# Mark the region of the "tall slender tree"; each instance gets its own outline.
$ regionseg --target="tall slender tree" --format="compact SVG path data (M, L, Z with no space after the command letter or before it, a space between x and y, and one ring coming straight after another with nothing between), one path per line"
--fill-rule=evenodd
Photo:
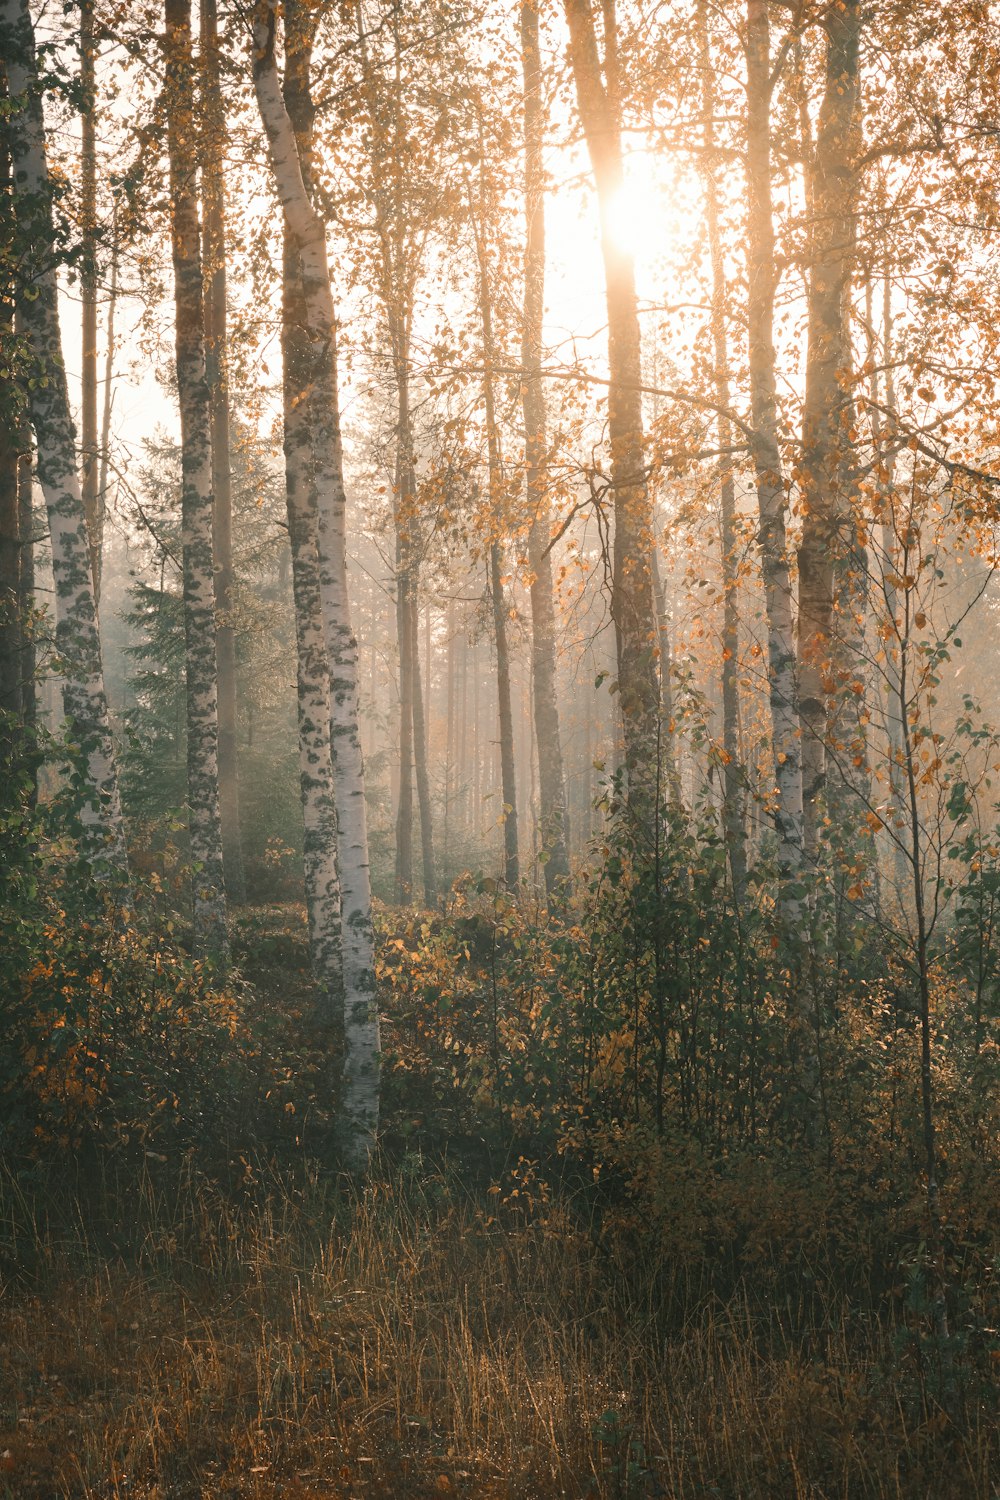
M295 134L284 103L275 60L276 0L258 0L253 19L254 83L279 199L298 250L315 397L311 407L313 471L319 518L320 583L331 676L333 750L335 766L343 911L345 1050L341 1117L344 1157L353 1167L364 1168L370 1156L378 1124L380 1045L373 962L373 940L364 774L358 714L358 650L351 624L347 584L347 522L337 376L336 321L330 281L324 221L314 207L304 180Z
M232 486L230 446L230 405L228 359L225 152L227 126L220 72L220 51L216 0L201 0L200 24L203 131L201 157L204 230L203 255L206 377L209 391L212 474L219 740L218 756L219 796L225 884L230 901L243 902L246 890L241 835L237 743L237 691Z
M2 0L0 7L0 55L4 58L12 110L10 144L18 237L23 250L18 316L34 369L29 386L29 410L37 441L38 473L48 514L55 588L57 646L64 664L63 705L83 770L83 788L79 810L83 852L93 868L123 883L127 878L127 861L116 763L106 697L86 525L61 340L56 272L57 262L52 185L47 164L42 87L28 0Z
M100 602L104 519L99 490L99 472L97 394L98 351L97 347L98 299L97 232L96 68L95 0L80 0L80 71L83 96L81 120L81 212L82 256L80 278L81 304L81 405L82 491L89 536L95 603Z
M216 605L214 583L212 465L209 387L206 377L201 239L197 194L198 133L195 107L190 0L165 0L167 117L175 304L176 369L181 421L182 503L189 839L193 864L194 941L198 949L225 958L228 948L218 776Z
M300 790L304 835L304 869L312 967L330 1012L343 1004L343 957L335 792L332 761L330 672L323 626L318 545L318 520L311 444L313 391L310 340L298 246L286 219L283 226L282 329L285 482L295 613ZM285 0L285 67L282 90L307 188L311 185L313 148L313 111L310 90L311 55L320 11L292 0Z
M751 450L758 500L760 551L768 629L768 684L776 787L774 817L778 840L778 860L781 877L779 903L784 928L793 937L800 932L803 914L803 825L801 761L791 572L786 527L785 483L779 441L774 325L776 271L772 195L771 128L772 67L767 0L747 0L747 308L752 429Z
M724 829L733 887L737 902L743 894L747 873L745 799L739 753L739 632L735 474L731 455L732 425L727 414L731 406L729 341L727 335L727 290L722 232L720 220L719 159L715 134L715 84L706 2L699 0L697 13L699 66L701 78L702 146L706 220L711 276L711 325L714 396L718 407L717 428L719 450L720 540L723 589L722 674Z
M856 237L859 178L855 163L858 140L860 0L840 0L825 13L825 82L811 171L808 284L808 334L801 460L803 523L798 555L798 672L805 852L816 857L822 795L826 777L829 699L832 686L832 657L844 654L835 637L834 606L837 576L851 570L854 525L850 499L854 406L852 394L850 312L851 282Z
M13 381L5 380L0 388L0 767L7 775L19 759L22 737L21 710L21 679L24 668L21 610L21 563L23 547L18 489L19 452L22 429L20 406ZM15 334L14 273L16 249L16 226L13 211L11 157L7 124L0 125L0 344L13 351ZM5 78L0 96L6 104Z
M98 490L98 510L102 517L106 514L110 460L111 423L114 391L115 321L117 308L120 254L119 232L117 214L113 214L111 225L111 255L107 313L103 403L101 426Z
M819 1071L817 1010L814 990L806 983L800 959L807 929L808 907L805 888L802 771L791 573L785 511L785 482L780 452L774 331L774 307L777 277L773 223L771 106L774 84L767 0L747 0L747 308L752 429L751 452L757 488L760 550L768 630L768 684L775 779L774 814L779 875L777 903L781 926L795 969L789 992L789 1042L800 1094L798 1111L807 1137L817 1138Z
M414 89L402 70L406 44L400 28L405 7L392 0L382 7L374 28L389 37L388 53L380 59L371 54L365 6L358 0L355 11L363 91L367 109L367 141L376 244L376 286L385 317L396 395L396 443L394 487L396 607L399 666L399 787L396 830L396 899L410 900L413 886L413 781L415 775L420 824L424 899L430 905L435 899L434 845L427 759L427 729L418 645L421 539L411 393L411 353L413 306L425 242L428 214L434 211L436 200L411 139Z
M616 634L618 686L630 800L644 821L656 783L659 682L656 662L658 645L652 575L653 517L645 466L641 350L633 257L614 230L624 184L624 167L616 8L613 0L602 0L604 56L601 60L591 0L564 0L570 36L570 57L579 111L597 189L608 318L609 375L608 418L614 510L614 533L611 608Z
M555 616L551 554L551 506L548 493L546 407L541 373L545 282L545 189L543 159L544 122L538 0L521 0L520 15L524 99L525 221L524 299L522 341L522 405L525 433L525 466L529 514L528 557L532 627L532 677L533 711L538 760L541 852L547 892L551 898L569 876L568 819L556 685Z
M503 583L504 472L495 394L497 355L494 331L493 302L486 231L484 151L480 127L479 160L480 166L478 203L471 206L478 270L479 306L483 351L483 406L487 441L490 537L488 559L490 593L496 655L499 739L504 847L504 881L513 888L520 880L520 860L508 625L509 608Z

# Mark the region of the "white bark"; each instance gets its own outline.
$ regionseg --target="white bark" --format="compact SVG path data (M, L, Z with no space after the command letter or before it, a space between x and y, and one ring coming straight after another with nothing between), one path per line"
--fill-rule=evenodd
M568 817L557 696L554 595L550 547L551 509L548 493L546 407L541 374L545 268L545 188L543 158L544 127L538 5L528 2L521 7L525 175L525 236L522 356L522 409L524 418L526 486L530 517L528 544L532 630L532 697L538 760L541 843L547 893L551 900L570 876Z
M324 1008L331 1013L343 1000L343 965L340 885L337 854L337 821L331 746L331 710L329 668L321 608L316 506L311 470L311 403L308 388L308 354L302 322L301 278L296 247L286 226L284 251L282 332L286 503L292 561L297 657L297 694L300 786L304 836L304 872L313 974L321 989Z
M364 1168L370 1156L378 1123L380 1055L378 1016L374 993L373 941L363 763L358 716L358 646L351 627L347 587L346 510L336 368L336 320L329 274L324 223L314 209L304 183L294 134L282 96L272 48L278 8L274 0L257 0L253 31L255 88L282 209L299 252L307 327L313 346L315 399L312 410L313 472L319 519L320 586L331 677L332 739L336 780L342 896L345 1045L341 1124L345 1158L353 1168Z
M759 535L768 627L768 676L777 798L774 811L781 882L779 898L784 929L793 940L800 935L805 911L801 882L803 871L803 797L792 591L785 518L785 488L779 446L773 319L776 274L771 191L770 117L770 44L766 5L763 0L748 0L748 134L747 151L748 219L747 227L749 368L753 428L752 455L755 470L760 523Z
M33 295L20 298L19 316L30 346L36 377L28 399L37 439L39 479L43 490L50 529L55 591L57 647L64 667L63 702L72 737L80 747L85 771L80 813L84 854L96 872L127 878L126 850L114 751L104 681L88 539L60 335L50 184L46 156L43 111L35 58L34 37L27 0L0 0L0 53L5 59L9 93L17 108L11 123L12 161L21 232L33 243L28 267Z
M233 516L231 468L227 250L227 219L225 156L228 128L220 74L220 49L215 0L201 0L200 24L203 122L200 137L202 176L205 357L210 406L217 646L219 799L226 894L230 903L243 903L247 896L241 836L239 773L237 749L238 712L236 634L233 622L236 582L233 555Z
M747 238L749 367L753 436L751 445L758 495L761 559L768 624L769 688L777 795L774 819L778 838L779 912L786 942L795 956L807 937L808 905L804 888L804 824L802 766L791 584L785 516L785 488L780 456L773 325L776 272L771 184L771 68L767 0L747 0ZM814 993L793 956L795 972L789 991L791 1056L801 1092L801 1115L808 1139L819 1136L819 1022Z

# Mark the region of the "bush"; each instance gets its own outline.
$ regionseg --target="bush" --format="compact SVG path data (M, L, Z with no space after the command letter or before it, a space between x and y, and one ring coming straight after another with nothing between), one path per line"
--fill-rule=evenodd
M98 1145L161 1152L194 1145L202 1149L228 1135L245 1111L248 1081L248 1033L243 1014L245 996L233 980L222 985L163 936L143 931L132 920L110 908L104 916L70 920L56 898L47 898L15 924L6 923L4 1002L0 1015L0 1123L7 1155L36 1157Z

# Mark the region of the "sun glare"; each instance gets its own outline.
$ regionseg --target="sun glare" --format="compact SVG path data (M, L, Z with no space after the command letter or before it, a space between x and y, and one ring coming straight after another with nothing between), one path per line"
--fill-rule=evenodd
M639 298L647 302L659 298L665 278L676 279L670 263L685 256L687 243L696 237L703 204L698 184L685 177L670 158L643 151L633 151L625 162L625 181L611 203L606 220L614 246L634 258ZM546 205L549 258L546 285L549 335L567 337L578 358L581 348L593 338L595 357L604 346L604 269L601 259L597 204L591 191L580 187L578 160L563 160L563 189L553 192Z
M637 260L648 263L663 252L665 227L662 211L662 186L655 182L651 167L645 165L641 172L630 172L625 182L615 195L609 207L609 220L611 236L619 250L629 253Z

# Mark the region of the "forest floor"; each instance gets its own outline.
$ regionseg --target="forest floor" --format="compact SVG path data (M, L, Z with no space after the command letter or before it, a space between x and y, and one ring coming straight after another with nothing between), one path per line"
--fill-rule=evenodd
M760 1271L721 1290L710 1265L671 1264L609 1233L585 1191L515 1176L519 1168L441 1141L435 1153L403 1142L388 1120L390 1145L362 1190L353 1189L314 1161L278 1166L241 1156L227 1185L155 1152L72 1171L0 1175L0 1495L21 1500L196 1500L418 1500L422 1497L576 1497L756 1500L855 1497L996 1500L1000 1487L996 1391L944 1370L896 1304L832 1286L810 1265L787 1266L781 1245ZM265 997L307 985L279 942L259 944L249 968Z

